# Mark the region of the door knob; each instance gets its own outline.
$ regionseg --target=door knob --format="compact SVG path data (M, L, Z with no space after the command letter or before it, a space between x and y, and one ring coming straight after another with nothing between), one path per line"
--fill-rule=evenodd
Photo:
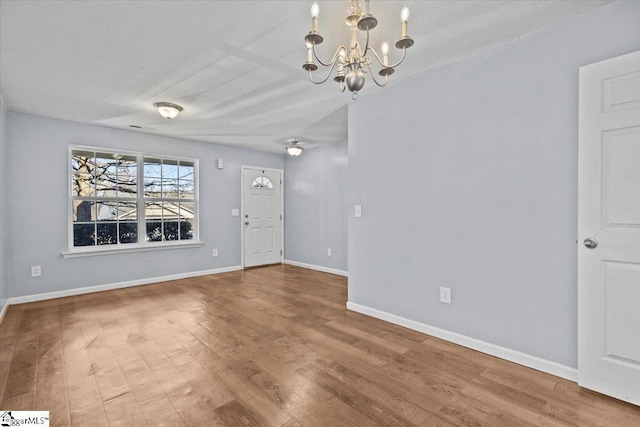
M249 225L249 221L245 221L245 225L248 226Z
M586 238L583 242L585 247L592 249L596 248L598 245L598 241L594 238Z

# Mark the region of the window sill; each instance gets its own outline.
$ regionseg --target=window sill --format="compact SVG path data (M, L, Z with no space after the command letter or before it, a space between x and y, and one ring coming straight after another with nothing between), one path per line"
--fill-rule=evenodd
M192 242L190 243L162 244L155 245L151 244L143 245L137 245L129 247L107 248L75 249L60 253L63 258L73 258L106 255L120 254L125 253L142 252L163 250L195 248L204 246L204 242Z

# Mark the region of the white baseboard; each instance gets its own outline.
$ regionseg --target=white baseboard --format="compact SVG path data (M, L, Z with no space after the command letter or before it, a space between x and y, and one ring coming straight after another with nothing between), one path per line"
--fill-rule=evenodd
M348 277L348 272L346 271L325 267L309 264L299 262L290 260L284 260L284 264L310 269L322 272Z
M52 299L97 292L162 282L181 279L201 276L242 270L242 266L231 266L222 268L192 272L156 277L135 280L95 286L71 289L67 290L46 293L17 297L9 298L7 305L21 304Z
M551 361L523 353L483 341L460 334L435 327L405 318L369 307L350 302L347 302L347 309L376 318L426 334L475 350L534 369L572 381L577 382L577 369L573 368Z
M9 303L8 298L3 305L0 310L0 323L1 323L3 319L9 305Z

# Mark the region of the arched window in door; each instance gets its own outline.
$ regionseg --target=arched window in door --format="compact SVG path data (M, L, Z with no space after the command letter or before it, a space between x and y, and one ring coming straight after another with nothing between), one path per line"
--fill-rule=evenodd
M274 188L272 183L270 179L265 176L260 176L254 180L252 184L252 188L263 188L272 189Z

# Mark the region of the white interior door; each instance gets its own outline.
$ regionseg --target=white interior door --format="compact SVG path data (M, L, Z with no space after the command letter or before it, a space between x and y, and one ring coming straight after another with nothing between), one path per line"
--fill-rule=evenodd
M578 370L580 385L640 406L640 51L580 68L580 98L578 256L578 325L579 329Z
M245 268L282 262L282 171L277 170L261 169L245 167L243 171L243 211L242 215L244 235L244 264Z

